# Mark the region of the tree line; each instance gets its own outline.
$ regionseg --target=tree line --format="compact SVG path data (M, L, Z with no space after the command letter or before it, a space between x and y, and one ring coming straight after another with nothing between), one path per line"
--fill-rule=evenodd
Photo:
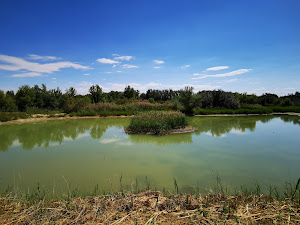
M0 111L5 112L15 112L19 111L23 112L31 108L54 110L62 110L66 112L77 111L89 104L106 103L125 104L131 102L142 100L147 100L151 103L160 103L169 102L179 107L183 107L186 112L191 112L195 107L204 108L220 108L237 109L246 105L253 105L258 104L263 106L278 105L283 106L300 105L300 93L290 94L286 96L279 97L277 94L265 93L260 96L254 94L226 92L222 90L202 91L195 93L192 87L186 87L181 90L174 90L170 89L162 90L148 89L146 93L142 93L129 86L125 87L124 91L112 91L105 93L99 85L92 85L89 89L89 93L85 95L78 94L75 88L71 87L63 93L61 89L47 89L46 85L42 84L41 86L35 85L31 87L28 85L24 85L18 88L17 92L11 91L5 91L0 90Z

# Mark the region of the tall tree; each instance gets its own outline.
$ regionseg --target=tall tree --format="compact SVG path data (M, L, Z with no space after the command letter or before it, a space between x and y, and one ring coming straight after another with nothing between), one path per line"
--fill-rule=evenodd
M195 95L193 92L194 87L185 87L185 89L184 90L180 90L179 102L183 105L185 113L189 114L192 113L193 113L193 109L201 104L201 99L200 95Z
M90 87L89 91L91 98L91 99L93 103L97 103L101 101L102 99L103 94L102 89L99 85L94 85Z
M32 107L34 106L35 98L35 94L34 90L27 85L22 85L18 90L15 97L16 101L16 103L20 111L25 111L28 107Z

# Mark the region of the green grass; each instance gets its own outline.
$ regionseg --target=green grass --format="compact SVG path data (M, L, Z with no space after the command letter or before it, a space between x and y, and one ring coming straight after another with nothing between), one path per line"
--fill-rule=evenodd
M99 116L103 117L112 116L125 116L134 115L140 112L136 111L97 111L99 112L92 110L83 110L85 111L74 112L69 114L69 116L73 117L74 116L84 117L87 116Z
M135 133L151 133L159 135L164 134L173 129L177 129L186 127L187 126L187 122L186 118L184 114L180 112L164 111L152 111L154 112L143 113L139 114L131 119L130 125L127 129L128 132Z
M290 106L286 107L276 106L264 106L266 107L260 106L262 107L250 107L233 110L229 109L218 109L214 108L198 109L195 110L195 114L198 115L202 115L221 114L266 114L277 113L294 112L299 113L300 111L300 106Z
M25 119L30 117L27 113L21 112L0 112L0 120L1 122L5 122L13 120L21 119Z

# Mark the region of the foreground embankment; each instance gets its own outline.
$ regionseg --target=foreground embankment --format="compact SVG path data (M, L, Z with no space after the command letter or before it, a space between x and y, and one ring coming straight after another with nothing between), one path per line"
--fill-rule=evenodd
M155 191L147 191L136 194L131 194L105 195L92 197L78 198L47 202L43 201L37 201L34 203L20 202L8 197L0 197L0 224L101 224L189 224L235 224L239 223L244 224L300 224L300 213L299 202L288 200L276 200L271 197L259 196L245 196L241 195L231 196L226 196L221 194L201 195L168 195Z

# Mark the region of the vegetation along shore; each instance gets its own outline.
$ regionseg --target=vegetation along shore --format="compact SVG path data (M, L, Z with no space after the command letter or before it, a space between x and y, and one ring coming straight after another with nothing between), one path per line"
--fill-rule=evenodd
M299 224L300 220L300 190L299 186L300 178L297 183L285 183L282 189L270 186L265 193L260 185L256 183L253 187L242 186L239 191L236 190L231 194L218 178L215 188L211 189L208 194L202 194L197 192L197 188L191 193L186 193L178 187L175 177L174 180L174 190L154 191L149 190L149 186L141 191L132 189L130 193L122 189L122 180L120 180L120 191L116 193L115 192L98 194L100 189L97 187L94 192L85 195L77 191L73 191L69 190L63 197L57 198L49 198L50 192L45 191L39 185L35 190L30 193L22 193L16 190L7 192L6 194L0 195L0 224L7 224L121 224L230 224Z
M141 112L156 111L181 111L186 114L193 115L228 114L234 115L239 114L261 114L282 113L291 112L300 113L300 92L280 97L274 94L266 93L260 96L252 94L226 92L221 90L193 92L193 88L191 87L176 91L171 89L165 90L156 90L150 89L145 93L141 93L127 85L123 92L117 91L112 91L107 93L103 92L99 85L95 85L91 86L87 95L78 95L76 90L72 87L68 89L63 93L59 88L55 89L47 89L46 85L29 87L28 85L22 85L16 92L12 91L5 92L0 90L0 121L3 122L13 120L37 117L61 117L69 116L73 117L77 116L81 117L104 116L128 116L135 115Z

